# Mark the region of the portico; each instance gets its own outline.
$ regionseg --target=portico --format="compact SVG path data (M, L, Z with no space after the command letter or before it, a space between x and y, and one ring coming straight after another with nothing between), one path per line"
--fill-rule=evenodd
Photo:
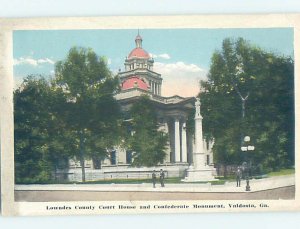
M170 117L168 123L168 131L170 139L171 153L173 154L168 162L177 163L187 163L188 153L186 125L186 118L177 116L178 117ZM172 158L173 160L170 159Z

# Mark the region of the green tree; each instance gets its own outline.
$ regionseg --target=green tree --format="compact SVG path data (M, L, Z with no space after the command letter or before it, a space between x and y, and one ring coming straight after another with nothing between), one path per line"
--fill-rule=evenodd
M132 120L128 130L129 134L125 141L128 148L134 152L133 157L133 166L146 166L148 167L157 165L158 163L162 163L166 155L165 151L168 140L168 135L162 131L158 130L159 124L158 125L157 114L155 113L155 109L150 99L146 96L142 96L131 108L129 112Z
M58 109L63 102L60 96L53 91L50 83L40 76L29 76L24 81L22 85L14 93L14 120L15 160L15 169L16 183L34 183L47 182L53 179L53 172L59 167L62 162L66 162L72 150L71 146L65 150L64 145L73 141L71 136L64 129L62 124L59 120Z
M224 164L235 161L237 164L245 160L246 155L243 155L240 151L241 141L245 135L251 136L252 142L256 148L251 157L255 163L267 169L275 169L288 166L294 164L294 87L293 83L294 75L293 71L294 67L293 60L289 57L280 56L273 53L267 52L253 45L241 38L236 40L228 39L223 40L222 50L214 53L211 60L210 70L208 76L208 81L202 81L201 84L204 89L201 95L202 108L204 119L203 127L207 137L213 136L215 140L214 152L216 161Z
M90 49L72 47L65 60L57 62L55 68L55 81L57 90L64 94L67 102L64 107L65 111L62 117L70 130L76 134L78 156L80 160L82 169L82 181L85 181L85 159L89 157L98 157L103 158L109 148L110 148L119 140L118 136L118 121L120 113L118 104L113 96L118 91L118 79L112 75L107 66L106 59L98 56Z

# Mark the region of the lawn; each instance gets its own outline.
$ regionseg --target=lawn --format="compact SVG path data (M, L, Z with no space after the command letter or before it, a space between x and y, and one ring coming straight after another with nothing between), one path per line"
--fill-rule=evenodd
M295 169L284 169L282 170L268 173L267 175L271 177L272 176L277 176L288 175L293 174L295 173Z
M89 181L83 182L85 183L80 182L77 184L112 184L110 183L119 184L137 184L148 183L152 183L152 179L107 179L107 180ZM165 183L179 183L183 182L180 180L183 178L174 177L172 178L165 178ZM159 179L157 179L156 182L159 183Z

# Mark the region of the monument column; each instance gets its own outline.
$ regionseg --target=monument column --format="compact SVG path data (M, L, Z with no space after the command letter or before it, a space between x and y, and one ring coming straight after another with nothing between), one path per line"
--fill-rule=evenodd
M203 119L200 112L200 107L201 103L199 98L196 98L195 107L196 108L195 113L195 148L193 152L193 164L187 171L187 175L183 181L188 182L206 181L210 181L214 180L214 175L215 169L206 164L206 160L204 151L202 127L202 119Z
M184 121L182 125L182 129L181 134L182 132L182 139L181 137L182 141L182 162L187 162L187 144L186 129L186 122Z
M176 117L175 120L175 162L180 162L180 127L179 118Z
M198 97L195 103L196 108L195 119L194 117L195 123L195 149L193 154L194 168L197 169L205 167L204 148L203 143L202 124L202 120L203 118L200 112L200 104L201 106L200 100Z

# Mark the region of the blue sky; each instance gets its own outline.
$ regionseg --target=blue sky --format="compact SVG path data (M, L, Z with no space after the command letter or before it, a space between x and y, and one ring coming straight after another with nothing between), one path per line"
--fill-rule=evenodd
M224 38L229 37L235 38L241 37L266 50L274 52L280 55L293 56L293 29L289 28L272 28L268 29L140 29L140 33L143 38L143 48L153 55L155 61L154 70L162 75L163 79L162 93L166 96L177 94L184 96L194 96L199 90L197 81L205 78L210 66L210 58L215 50L220 50ZM115 72L120 68L124 71L124 59L135 46L134 40L137 33L137 29L124 30L118 29L112 30L60 30L14 31L14 76L16 85L20 84L23 78L30 74L41 74L47 77L53 75L54 71L54 63L65 58L70 48L74 46L90 47L99 55L107 58L110 69Z

